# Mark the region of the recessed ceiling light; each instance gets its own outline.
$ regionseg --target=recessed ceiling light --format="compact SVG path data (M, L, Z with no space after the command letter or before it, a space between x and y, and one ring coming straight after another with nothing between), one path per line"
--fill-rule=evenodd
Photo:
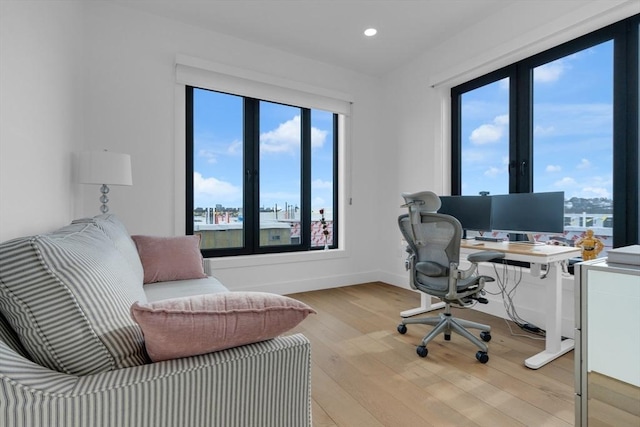
M368 36L369 37L373 36L377 34L377 30L374 28L369 28L364 31L364 35Z

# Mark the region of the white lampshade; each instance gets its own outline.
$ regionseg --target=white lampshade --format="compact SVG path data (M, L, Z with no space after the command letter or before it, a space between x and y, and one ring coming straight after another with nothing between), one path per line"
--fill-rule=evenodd
M106 151L85 151L80 154L79 175L79 183L88 184L126 185L128 186L132 185L132 179L131 160L130 155L126 154L110 152Z

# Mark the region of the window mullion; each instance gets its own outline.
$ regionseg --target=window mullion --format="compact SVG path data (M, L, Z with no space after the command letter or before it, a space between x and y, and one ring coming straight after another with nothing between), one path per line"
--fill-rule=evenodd
M461 165L462 152L461 151L462 146L461 137L461 104L462 92L452 89L451 94L451 126L453 131L451 137L451 149L452 153L451 160L451 195L461 195L462 184Z
M300 219L300 225L301 245L307 249L311 247L311 110L303 107L301 110L301 168L300 172L301 178L301 197L302 211L303 215Z
M513 111L515 138L510 143L510 153L516 164L511 163L511 172L510 193L527 193L533 191L533 134L532 130L533 114L533 84L532 80L533 72L532 68L526 65L520 64L515 69L515 92L512 98L515 102L515 111Z
M613 246L618 247L637 243L639 237L638 214L638 127L638 117L639 53L638 28L640 24L636 19L617 27L614 42L614 73L613 82L614 86L613 159L613 190L614 194L613 203L614 226L613 231ZM637 114L627 114L634 110Z
M333 205L334 209L333 216L333 243L332 247L337 248L339 239L339 206L339 178L338 174L339 166L338 156L334 154L333 159ZM333 114L333 153L339 153L339 123L338 114Z
M244 163L244 194L243 194L245 210L244 214L244 233L245 239L244 244L243 253L251 253L256 251L259 245L260 227L259 198L259 101L252 98L244 98Z
M194 195L193 191L194 185L194 139L193 135L194 129L194 112L193 97L194 87L186 85L185 88L185 103L186 107L185 116L186 130L185 134L186 148L186 169L187 173L185 179L186 189L185 193L186 223L186 235L194 234L194 223L193 219L194 203Z

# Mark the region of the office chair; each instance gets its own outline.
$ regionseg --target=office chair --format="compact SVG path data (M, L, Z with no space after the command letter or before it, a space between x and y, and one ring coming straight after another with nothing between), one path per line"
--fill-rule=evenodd
M434 213L440 206L437 195L431 192L410 193L402 193L410 213L402 215L398 218L399 228L408 245L407 249L408 255L406 266L410 273L410 284L412 288L438 298L445 303L444 312L437 317L417 318L404 318L397 328L400 334L406 334L408 324L425 324L435 326L422 340L416 351L419 356L426 357L428 353L427 344L442 332L446 341L451 340L451 332L458 333L480 348L475 358L482 363L488 362L488 347L485 343L491 340L490 326L452 317L450 306L469 307L477 303L487 303L486 299L481 296L486 282L495 280L489 276L476 275L477 263L505 257L503 253L492 251L484 251L471 254L466 259L471 262L471 267L465 270L459 269L460 244L462 233L461 223L452 216ZM482 341L469 332L466 328L479 329Z

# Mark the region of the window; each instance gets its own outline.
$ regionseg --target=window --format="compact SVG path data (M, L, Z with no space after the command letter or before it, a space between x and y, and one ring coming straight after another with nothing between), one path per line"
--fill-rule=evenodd
M201 234L201 251L207 256L250 254L310 250L337 246L337 176L338 114L318 109L306 108L220 92L186 85L187 161L187 234Z
M565 238L576 239L589 227L610 248L636 243L638 238L638 27L640 19L638 15L453 88L451 92L452 102L452 194L476 195L484 191L494 194L557 191L565 191Z

